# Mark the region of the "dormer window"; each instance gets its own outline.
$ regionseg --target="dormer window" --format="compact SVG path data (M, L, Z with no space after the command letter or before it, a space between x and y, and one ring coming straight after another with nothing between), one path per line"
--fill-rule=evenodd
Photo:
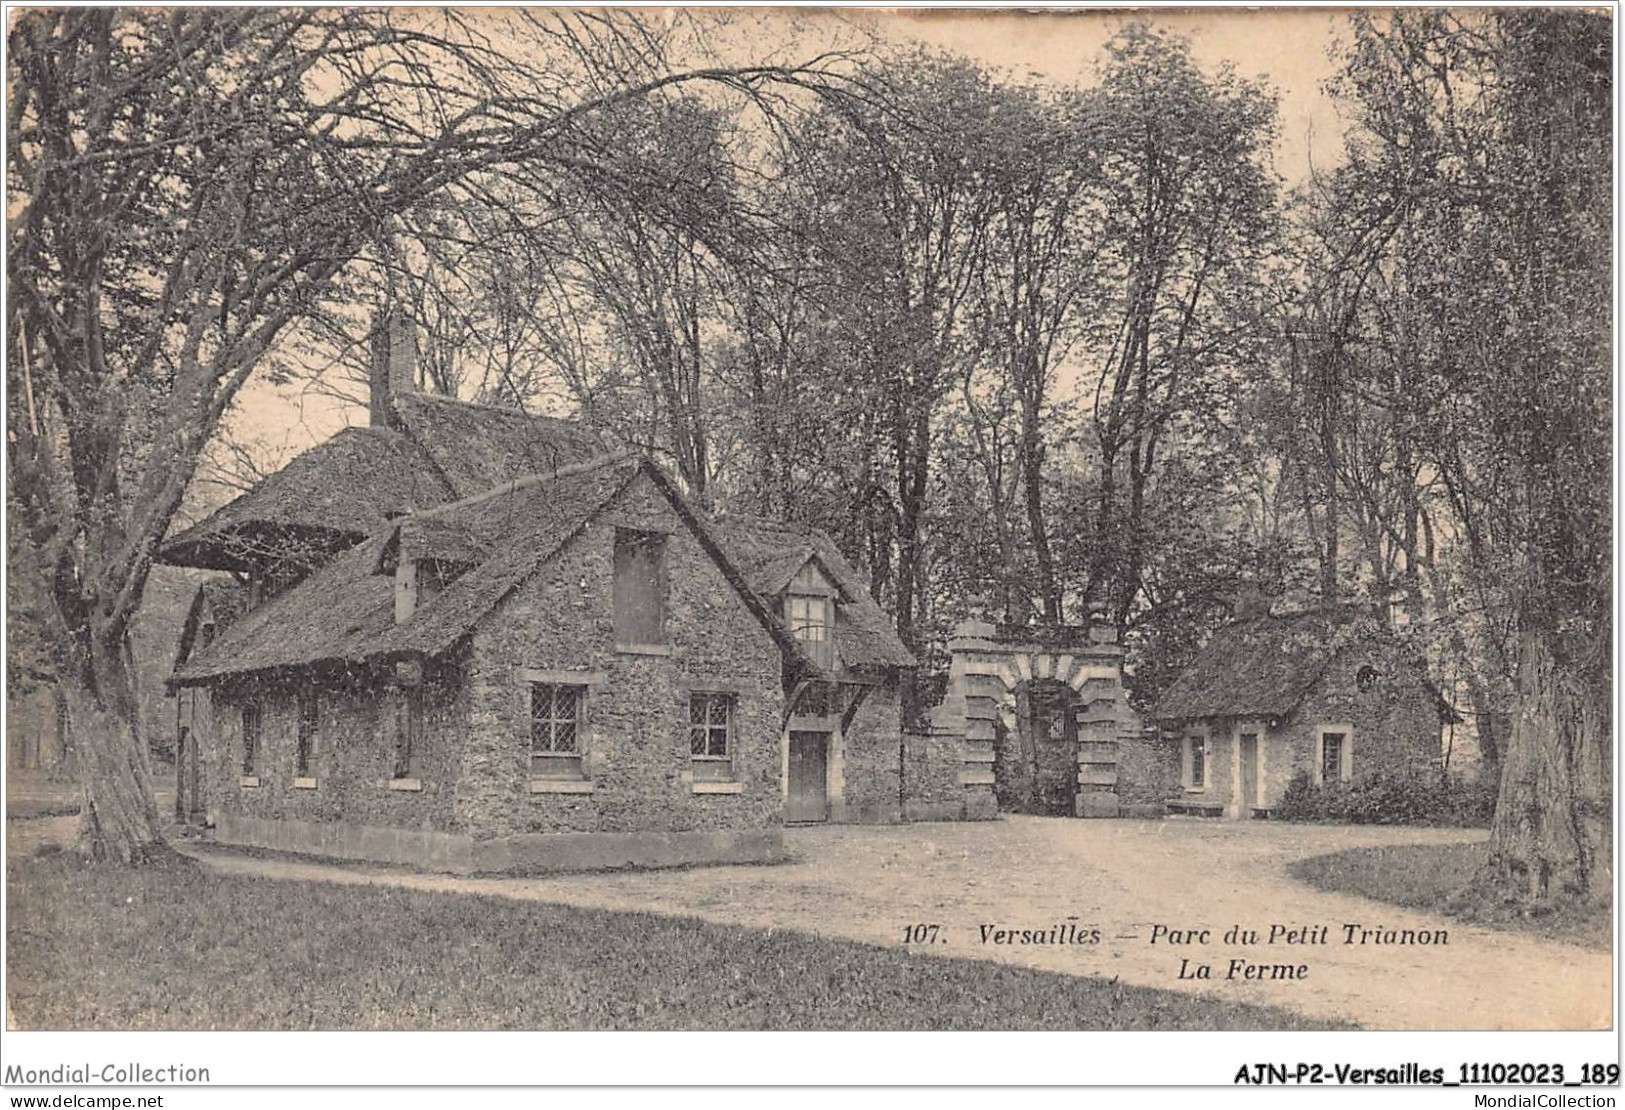
M815 560L809 559L794 576L787 586L784 603L784 617L791 632L808 656L821 668L831 669L835 662L833 646L837 589Z

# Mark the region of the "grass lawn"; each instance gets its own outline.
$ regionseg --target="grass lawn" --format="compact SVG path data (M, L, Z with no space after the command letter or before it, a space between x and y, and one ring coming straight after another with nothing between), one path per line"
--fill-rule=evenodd
M139 871L86 864L57 852L8 867L10 1006L21 1029L1302 1029L1328 1026L1284 1011L969 960L949 960L789 933L717 926L690 919L584 910L493 897L211 875L187 860Z
M1612 935L1611 910L1605 906L1578 907L1557 911L1531 912L1520 906L1476 895L1474 877L1487 856L1485 842L1463 844L1401 845L1354 849L1298 861L1288 869L1294 877L1326 891L1358 895L1402 906L1445 914L1477 925L1569 942L1604 951L1610 950Z

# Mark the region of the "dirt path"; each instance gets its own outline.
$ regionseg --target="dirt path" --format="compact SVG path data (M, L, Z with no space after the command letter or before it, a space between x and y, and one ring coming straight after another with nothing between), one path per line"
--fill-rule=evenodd
M1013 818L996 823L791 829L786 836L796 860L786 865L564 876L538 879L466 879L204 853L208 866L220 872L481 893L586 907L687 915L721 923L794 930L888 946L899 945L908 924L938 924L945 943L913 946L919 953L1003 961L1069 974L1116 976L1135 984L1203 992L1386 1029L1565 1029L1609 1027L1612 966L1608 955L1558 943L1491 931L1358 898L1317 892L1285 875L1291 860L1350 847L1389 843L1458 842L1483 836L1462 831L1238 824L1180 820L1145 822ZM984 944L981 925L1043 931L1067 924L1101 929L1096 945ZM1429 947L1343 944L1343 925L1448 932L1448 943ZM1232 925L1266 934L1274 926L1326 926L1326 944L1244 947L1223 943ZM1226 979L1231 958L1307 966L1307 977L1293 981ZM1210 930L1208 942L1175 946L1150 940L1158 924L1183 930ZM1212 966L1212 980L1178 978L1182 958Z

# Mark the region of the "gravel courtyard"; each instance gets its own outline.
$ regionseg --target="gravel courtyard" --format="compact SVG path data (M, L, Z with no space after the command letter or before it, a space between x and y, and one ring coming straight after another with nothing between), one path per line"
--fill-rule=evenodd
M995 823L791 828L786 837L795 859L785 865L577 875L535 879L459 878L204 853L207 866L223 872L478 892L587 907L688 915L706 920L897 946L909 926L938 924L938 942L911 945L919 954L1004 961L1064 973L1113 977L1139 985L1198 991L1386 1029L1605 1029L1610 1023L1611 965L1608 955L1569 945L1492 931L1355 897L1318 892L1286 876L1293 859L1367 845L1475 840L1483 832L1171 820L1148 822L1011 817ZM1446 944L1343 943L1346 923L1374 931L1449 932ZM996 943L995 929L1028 930L1071 939L1098 928L1099 943ZM1231 927L1256 931L1261 942L1279 925L1277 944L1226 944ZM1173 944L1156 929L1210 932L1207 941ZM1211 979L1179 978L1182 960L1211 966ZM1272 978L1270 965L1307 966L1303 978ZM1243 960L1265 978L1228 977L1233 958ZM1305 944L1322 925L1325 942Z

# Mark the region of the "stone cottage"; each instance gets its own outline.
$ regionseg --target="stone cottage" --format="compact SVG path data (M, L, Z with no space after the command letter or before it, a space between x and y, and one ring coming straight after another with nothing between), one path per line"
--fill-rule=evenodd
M900 674L916 663L834 544L818 530L747 517L712 520L695 511L671 479L645 457L612 450L581 426L416 394L398 356L375 367L372 426L343 431L164 546L163 561L233 572L240 586L199 591L171 681L189 745L179 771L184 811L227 842L464 871L764 860L779 856L783 822L899 820L910 801L899 702Z
M1161 697L1153 713L1166 743L1162 774L1167 781L1170 811L1239 818L1266 816L1296 776L1303 775L1316 785L1354 781L1380 773L1405 775L1437 769L1442 757L1442 725L1455 715L1428 678L1424 666L1379 619L1352 607L1273 615L1261 611L1220 628Z

